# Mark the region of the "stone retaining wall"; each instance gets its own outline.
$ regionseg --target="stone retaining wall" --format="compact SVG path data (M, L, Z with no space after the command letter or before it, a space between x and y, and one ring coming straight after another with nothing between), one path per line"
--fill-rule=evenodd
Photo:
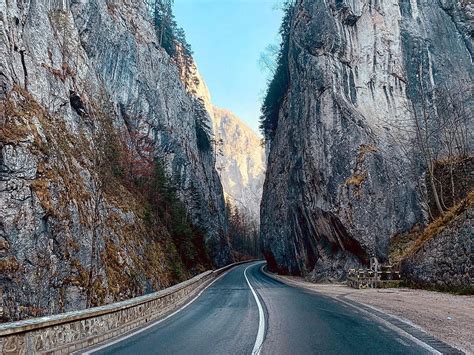
M86 348L130 331L156 319L177 308L196 295L220 275L231 268L243 262L239 262L217 270L205 272L191 279L161 291L129 300L95 308L28 320L2 324L0 328L0 354L23 354L42 353L65 354Z
M412 286L439 290L444 291L467 293L474 293L474 209L469 208L439 234L430 240L419 250L413 255L402 262L402 275Z

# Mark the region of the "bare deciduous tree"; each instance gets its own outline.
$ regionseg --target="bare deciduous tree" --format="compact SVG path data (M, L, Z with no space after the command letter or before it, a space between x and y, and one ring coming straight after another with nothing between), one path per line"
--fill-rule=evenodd
M436 170L440 163L448 164L450 172L452 203L456 203L456 188L454 180L454 167L457 162L469 156L470 152L470 127L472 123L472 108L467 104L472 91L472 86L459 83L451 86L442 85L428 91L420 81L417 87L417 100L407 101L406 108L408 118L404 120L385 122L394 128L396 133L390 135L398 144L406 158L410 161L416 180L419 180L420 167L426 171L428 187L433 199L438 214L443 214L447 208L444 200L443 185L438 179ZM428 199L420 183L418 187L423 199ZM428 206L428 212L431 218L435 215Z
M437 116L439 121L440 141L442 149L442 158L449 165L451 196L453 203L456 202L456 189L454 175L454 170L456 162L469 156L470 152L470 143L472 131L469 129L472 122L472 108L467 102L469 94L473 90L469 85L459 84L454 87L450 87L446 85L441 86L434 91L437 112Z

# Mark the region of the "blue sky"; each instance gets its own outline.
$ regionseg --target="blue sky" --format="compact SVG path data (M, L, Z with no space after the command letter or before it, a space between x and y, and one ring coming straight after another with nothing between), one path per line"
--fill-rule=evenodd
M185 30L187 39L191 45L194 52L194 57L211 93L213 103L217 106L231 110L257 131L261 100L266 88L266 80L267 74L260 69L259 58L266 46L272 43L279 43L278 31L282 15L277 5L281 1L275 0L175 0L174 12L178 25Z

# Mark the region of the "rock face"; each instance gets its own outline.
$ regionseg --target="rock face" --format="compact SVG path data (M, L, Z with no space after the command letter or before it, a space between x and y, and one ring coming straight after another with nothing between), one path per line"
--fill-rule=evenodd
M256 133L235 115L231 112L214 106L212 111L212 115L215 138L218 140L222 139L221 154L218 155L216 165L220 175L226 197L231 203L242 211L250 218L258 222L260 214L260 205L265 174L265 154L264 149L261 144L261 140Z
M434 289L474 293L474 209L471 207L458 217L438 235L435 236L413 255L405 260L402 265L402 274L413 286L420 287L426 287Z
M141 198L132 194L121 183L100 184L96 151L115 147L122 139L125 147L136 137L150 143L154 154L158 155L167 173L177 184L178 195L183 200L193 221L207 231L206 238L213 251L214 264L221 265L231 261L226 232L224 199L213 152L198 148L196 122L211 120L194 97L185 90L175 63L158 44L154 30L143 3L125 0L8 1L0 0L0 149L0 281L5 320L85 308L89 270L95 268L93 290L96 305L127 298L167 286L176 279L172 264L173 248L165 243L168 233L164 225L155 236L144 227L147 217Z
M218 142L216 149L216 166L220 176L226 199L252 220L258 223L260 215L260 205L265 175L265 151L257 134L233 113L225 109L219 108L212 104L211 94L195 65L197 84L193 89L194 94L201 99L211 118L215 141Z
M370 254L386 261L390 237L408 230L425 219L416 188L417 182L408 172L412 171L409 161L404 156L404 146L400 142L406 133L395 128L411 117L410 104L420 102L420 85L427 90L439 84L453 85L457 82L473 82L471 23L474 8L470 2L449 0L437 2L400 0L377 1L297 0L292 14L288 56L290 84L280 111L275 137L269 144L269 156L261 210L261 234L265 255L271 268L285 273L310 274L314 280L342 278L348 268L366 263Z

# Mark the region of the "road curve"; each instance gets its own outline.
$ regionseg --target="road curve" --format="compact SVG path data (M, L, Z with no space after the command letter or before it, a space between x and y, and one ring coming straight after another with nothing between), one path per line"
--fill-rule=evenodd
M413 354L428 353L427 351L408 339L354 309L329 298L283 284L265 275L261 270L262 262L237 266L219 279L202 293L198 298L184 309L156 325L136 334L97 350L93 354L251 354L256 351L265 354ZM263 345L259 348L258 337L259 331L263 339Z

